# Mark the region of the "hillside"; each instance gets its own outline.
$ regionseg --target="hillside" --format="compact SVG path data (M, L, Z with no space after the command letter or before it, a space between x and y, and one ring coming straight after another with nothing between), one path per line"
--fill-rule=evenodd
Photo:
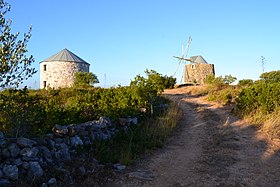
M279 152L280 142L273 141L266 135L253 126L234 116L230 112L232 108L223 106L206 101L204 97L191 96L186 93L186 88L179 88L181 89L165 90L165 96L179 103L183 113L183 118L178 129L174 133L164 148L156 151L152 154L138 160L136 165L118 174L115 180L106 184L109 186L279 186L280 167L279 169L280 156Z

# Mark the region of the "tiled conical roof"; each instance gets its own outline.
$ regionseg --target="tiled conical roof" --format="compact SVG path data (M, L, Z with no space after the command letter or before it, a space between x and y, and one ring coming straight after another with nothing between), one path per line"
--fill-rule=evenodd
M200 63L207 64L206 60L201 56L199 55L197 56L191 56L190 58L192 63Z
M66 48L61 51L50 57L44 60L44 62L61 61L67 62L71 62L84 63L88 64L88 63L78 56L73 53L67 49Z

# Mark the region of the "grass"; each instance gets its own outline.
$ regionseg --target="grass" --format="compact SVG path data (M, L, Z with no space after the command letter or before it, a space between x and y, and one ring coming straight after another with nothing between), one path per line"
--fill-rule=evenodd
M163 144L172 131L177 125L179 120L180 120L181 114L179 107L175 103L171 103L169 108L165 111L160 112L160 114L156 117L145 120L145 123L137 125L132 127L126 132L120 132L117 136L110 140L106 141L96 141L92 147L88 149L93 155L98 160L103 163L113 163L132 164L138 156L138 155L146 152L163 146Z
M242 89L232 86L227 86L222 89L218 90L214 90L214 91L208 93L207 98L207 100L212 101L214 101L224 105L231 104L235 104L238 97Z
M277 109L276 111L269 115L268 119L264 122L262 129L266 132L273 138L275 138L280 139L280 109Z
M253 111L251 113L244 116L244 119L258 127L259 129L268 134L271 138L276 139L280 139L280 108L277 108L275 111L269 114L266 114L264 113L259 110Z
M242 89L242 88L234 86L223 84L205 84L207 85L195 86L190 86L186 88L188 93L192 95L201 96L206 96L207 100L217 102L224 105L228 104L232 104L236 103L236 100Z

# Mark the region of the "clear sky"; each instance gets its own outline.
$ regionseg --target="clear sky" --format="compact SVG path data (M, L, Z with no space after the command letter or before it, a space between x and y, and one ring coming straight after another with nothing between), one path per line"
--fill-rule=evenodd
M202 55L207 62L215 65L216 75L232 75L240 79L248 78L257 80L262 71L260 56L264 56L266 60L265 71L279 70L280 54L279 48L280 42L280 1L276 0L137 0L81 0L77 1L69 0L5 0L13 7L7 17L13 20L12 28L14 32L27 32L30 25L33 27L32 36L28 45L29 53L33 55L36 61L33 66L37 69L38 73L28 80L27 85L34 88L39 88L39 66L39 62L66 48L79 56L91 64L90 71L96 74L100 81L100 86L128 85L130 81L138 74L143 75L146 68L155 70L164 75L174 75L178 62L172 55L181 55L181 44L186 44L189 36L193 39L187 56ZM182 70L176 74L179 83Z

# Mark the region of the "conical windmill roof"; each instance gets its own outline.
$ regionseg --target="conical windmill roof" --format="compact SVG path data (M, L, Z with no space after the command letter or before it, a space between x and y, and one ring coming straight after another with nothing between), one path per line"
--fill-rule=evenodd
M206 60L201 56L200 55L198 56L191 56L190 58L192 63L200 63L207 64Z
M88 63L84 60L78 56L67 49L63 49L63 50L48 58L43 61L44 62L62 61L65 62L72 62L83 63L90 64Z

